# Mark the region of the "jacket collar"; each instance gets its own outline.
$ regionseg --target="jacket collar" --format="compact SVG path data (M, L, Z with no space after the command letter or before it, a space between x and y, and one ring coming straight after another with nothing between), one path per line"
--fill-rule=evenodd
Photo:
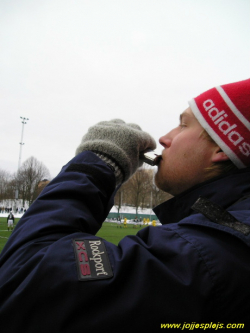
M225 176L216 178L207 182L202 183L161 204L153 209L155 213L162 224L172 223L177 222L194 213L191 207L198 198L200 196L204 196L222 207L226 209L246 194L250 192L250 168L243 168L245 169L238 170Z

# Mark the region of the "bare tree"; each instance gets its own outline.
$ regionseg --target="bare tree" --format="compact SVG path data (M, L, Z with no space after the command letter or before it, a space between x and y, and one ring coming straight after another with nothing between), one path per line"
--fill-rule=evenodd
M35 157L32 156L25 161L22 165L17 174L16 180L19 191L19 195L23 202L28 201L29 205L35 200L38 184L45 178L49 178L50 176L49 170L47 168L43 163L38 161Z
M123 196L124 190L123 185L117 192L114 199L114 204L116 207L118 211L118 215L119 213L119 212L122 206L123 202Z
M140 207L143 209L149 207L149 203L151 202L151 191L153 178L153 171L152 169L147 167L148 166L144 166L141 170L142 174L142 181L141 188L142 190L139 197L140 199Z
M147 206L148 197L150 192L151 181L150 174L147 169L143 168L141 168L137 170L137 171L129 180L125 185L126 197L127 204L134 206L136 210L136 214L138 214L138 209L139 207L143 208Z
M14 191L11 191L10 188L11 177L10 173L1 169L0 170L0 200L11 199L14 197Z
M120 188L115 197L115 205L119 211L122 205L127 205L134 206L136 210L136 214L138 214L138 208L152 208L169 199L172 197L170 194L163 191L156 187L154 180L154 169L148 166L144 166L143 168L138 169L136 173Z

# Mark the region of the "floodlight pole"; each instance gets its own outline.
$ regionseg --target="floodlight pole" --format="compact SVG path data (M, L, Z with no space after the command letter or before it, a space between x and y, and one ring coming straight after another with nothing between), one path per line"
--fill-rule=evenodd
M25 122L29 120L28 118L20 117L22 120L22 128L21 137L20 148L19 157L18 168L18 172L21 165L21 160L22 150L22 146L24 145L23 141L24 129L24 125L28 122Z
M29 119L30 118L20 117L22 120L22 126L21 137L20 148L19 155L18 168L17 175L20 168L21 164L22 148L23 144L24 146L23 140L24 130L24 126L27 122ZM15 199L14 210L16 210L16 202L18 199L18 188L16 188L15 195Z

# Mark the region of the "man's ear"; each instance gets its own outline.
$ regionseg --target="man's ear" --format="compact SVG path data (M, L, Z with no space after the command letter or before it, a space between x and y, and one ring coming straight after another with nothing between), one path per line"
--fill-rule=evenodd
M229 157L222 151L220 147L216 147L216 148L212 157L212 162L220 162L229 160Z

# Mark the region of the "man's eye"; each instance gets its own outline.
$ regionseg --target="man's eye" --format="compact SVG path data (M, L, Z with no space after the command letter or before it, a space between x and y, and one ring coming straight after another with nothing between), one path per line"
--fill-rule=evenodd
M182 123L178 126L180 126L180 128L182 128L186 127L186 124Z

